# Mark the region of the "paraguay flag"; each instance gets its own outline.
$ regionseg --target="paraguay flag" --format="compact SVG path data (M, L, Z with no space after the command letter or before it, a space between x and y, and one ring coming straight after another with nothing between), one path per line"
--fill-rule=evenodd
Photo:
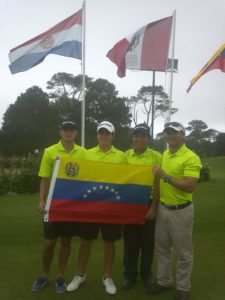
M144 223L149 204L151 191L153 183L153 177L151 167L143 165L120 164L81 160L71 161L71 158L61 158L56 161L55 167L46 204L46 212L44 218L45 221L69 221L88 222L107 223L130 224L142 224Z
M37 65L43 61L48 54L54 54L81 59L82 55L82 9L76 13L67 18L45 32L18 46L11 50L10 49L9 57L10 63L9 67L12 74L25 71Z
M190 85L187 90L187 92L189 92L194 84L199 80L201 76L208 72L212 70L217 69L222 70L220 71L225 72L225 44L223 44L214 54L206 64L196 76L191 80Z
M165 71L167 66L168 55L170 40L170 36L172 25L173 17L172 16L150 23L143 27L133 34L121 40L113 46L113 47L106 55L112 62L116 64L118 68L117 73L119 77L124 77L126 74L126 69L137 70Z

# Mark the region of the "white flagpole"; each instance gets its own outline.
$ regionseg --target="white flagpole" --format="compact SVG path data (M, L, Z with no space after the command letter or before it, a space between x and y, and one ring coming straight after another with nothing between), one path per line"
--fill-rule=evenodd
M82 10L82 98L81 117L81 144L84 148L85 144L85 58L85 43L86 25L86 2L85 0L83 1Z
M168 123L171 119L171 115L172 101L173 83L174 64L174 60L175 44L175 35L176 17L176 9L173 13L173 17L172 32L172 45L171 62L171 66L170 79L170 83L169 100L169 105L167 121Z
M60 164L60 158L56 159L55 165L54 167L53 174L52 176L49 190L45 207L44 220L44 222L48 222L49 218L49 211L52 199L52 197L54 190L56 180Z

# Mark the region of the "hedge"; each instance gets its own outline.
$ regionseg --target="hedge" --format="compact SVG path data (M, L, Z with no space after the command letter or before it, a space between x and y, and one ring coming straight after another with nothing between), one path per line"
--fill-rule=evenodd
M40 155L31 155L31 154L26 157L22 158L16 157L10 158L0 159L0 195L11 192L18 193L33 193L38 192L39 188L39 184L40 180L38 176L38 171L40 163Z

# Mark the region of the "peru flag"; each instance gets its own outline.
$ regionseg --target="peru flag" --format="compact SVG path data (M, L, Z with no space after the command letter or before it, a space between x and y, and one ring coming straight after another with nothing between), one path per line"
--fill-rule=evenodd
M173 17L171 16L166 18L158 20L143 27L133 34L119 41L106 55L112 62L116 64L118 68L117 73L119 77L124 77L126 74L126 69L137 70L165 71L167 66L168 55Z
M82 9L76 13L67 18L45 32L18 46L11 50L10 49L9 57L10 63L9 67L12 74L20 72L26 71L42 62L48 54L54 54L81 59L82 55Z

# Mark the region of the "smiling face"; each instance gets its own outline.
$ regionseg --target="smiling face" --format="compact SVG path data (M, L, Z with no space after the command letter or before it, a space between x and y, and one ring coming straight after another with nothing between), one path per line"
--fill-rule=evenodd
M169 147L176 148L178 148L183 145L184 141L184 132L180 131L177 131L171 128L168 128L164 130L164 133L167 144L168 142Z
M68 127L68 128L61 129L60 131L60 135L62 142L69 143L71 143L75 141L77 134L77 130L73 128Z
M134 133L133 133L132 137L132 141L135 153L143 153L147 148L149 144L149 135L145 132L147 131L141 131L141 130Z
M112 144L112 142L114 138L114 133L110 133L109 131L104 128L101 128L97 133L97 137L98 143L101 149L102 148L110 148Z

